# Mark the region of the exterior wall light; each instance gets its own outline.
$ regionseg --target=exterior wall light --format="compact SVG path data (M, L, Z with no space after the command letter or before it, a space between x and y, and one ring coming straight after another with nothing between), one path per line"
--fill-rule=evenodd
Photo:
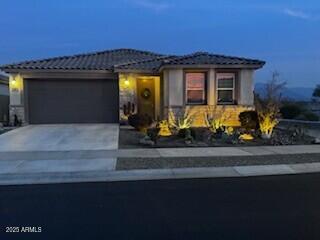
M128 86L129 86L130 83L128 79L127 78L124 82L125 85Z

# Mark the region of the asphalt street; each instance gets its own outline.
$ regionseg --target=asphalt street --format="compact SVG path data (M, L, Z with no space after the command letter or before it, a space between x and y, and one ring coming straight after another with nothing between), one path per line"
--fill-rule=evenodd
M145 181L108 183L68 184L16 186L0 186L0 239L115 239L153 239L177 239L181 240L196 239L256 239L320 239L320 174L306 174L299 175L234 178Z

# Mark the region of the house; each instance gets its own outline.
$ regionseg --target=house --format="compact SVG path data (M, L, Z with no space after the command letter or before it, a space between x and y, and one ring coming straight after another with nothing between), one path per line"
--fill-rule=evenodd
M5 125L8 123L9 117L9 78L7 75L0 73L0 123L1 125Z
M165 118L169 109L177 113L187 107L197 115L199 121L195 121L195 125L199 126L203 125L202 117L204 112L211 107L230 113L230 125L238 125L238 114L242 111L253 108L254 96L253 91L255 70L262 68L265 62L259 60L212 54L205 52L197 52L183 56L167 55L131 49L115 49L106 51L29 61L1 66L0 68L10 75L10 111L11 121L14 115L27 124L82 123L117 123L121 119L127 118L123 112L124 105L129 102L135 105L135 113L146 114L155 119Z

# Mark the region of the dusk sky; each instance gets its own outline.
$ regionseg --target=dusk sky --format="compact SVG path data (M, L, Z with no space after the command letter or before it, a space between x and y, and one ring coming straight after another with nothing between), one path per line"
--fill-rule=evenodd
M273 70L279 71L283 80L287 81L289 86L314 87L320 80L320 0L303 0L270 0L266 1L256 0L172 0L119 0L115 1L97 0L0 0L1 15L0 20L1 33L0 40L0 64L43 58L117 48L135 48L169 54L183 54L195 51L205 51L222 54L256 58L267 61L267 65L257 73L256 78L260 83L269 79Z

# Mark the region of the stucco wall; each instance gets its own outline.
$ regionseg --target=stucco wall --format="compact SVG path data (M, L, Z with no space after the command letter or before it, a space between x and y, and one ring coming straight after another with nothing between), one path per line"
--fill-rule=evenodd
M223 124L226 126L231 126L233 127L240 126L239 115L241 112L246 111L253 110L254 107L238 105L229 105L231 106L225 105L224 106L218 105L204 105L200 106L194 106L178 107L174 107L166 108L165 111L168 112L169 110L173 112L176 118L182 117L185 113L187 108L187 111L193 120L191 125L194 127L207 127L207 119L211 117L216 118L223 119Z
M181 69L173 69L168 72L168 88L169 92L168 97L169 98L168 101L169 106L183 106L184 100L184 93L183 70Z
M249 106L254 104L254 80L253 75L254 77L254 72L253 70L243 69L240 71L239 82L239 88L240 86L239 93L239 97L238 104L243 105L247 105Z
M216 78L216 73L215 69L210 69L208 73L207 91L208 93L207 100L207 104L210 105L215 105L216 103L216 90L215 92L216 86L216 82L215 84Z
M163 105L164 107L168 107L169 105L169 70L164 70L163 72L162 87L163 85L162 94L163 100L162 98Z
M207 114L208 110L214 108L219 111L225 111L225 114L228 115L228 126L238 126L239 124L238 114L244 111L253 109L254 100L253 89L253 70L241 69L243 70L235 70L238 77L236 87L238 89L235 89L238 102L238 105L224 106L216 106L216 73L216 69L207 69L206 71L208 75L207 88L207 105L189 106L190 111L194 116L195 120L193 125L198 127L205 126L205 115ZM186 106L184 96L184 69L168 69L164 70L163 79L164 113L167 114L169 109L173 110L178 116L182 114Z
M164 107L173 106L183 106L185 101L184 96L184 73L183 69L169 69L164 70L163 77L164 85L163 83L164 99ZM238 78L235 91L238 93L236 94L239 105L252 106L254 103L254 96L253 92L254 84L253 73L254 75L254 70L248 69L236 70ZM208 73L207 90L207 101L208 105L216 105L216 69L210 69L208 70L204 70Z

